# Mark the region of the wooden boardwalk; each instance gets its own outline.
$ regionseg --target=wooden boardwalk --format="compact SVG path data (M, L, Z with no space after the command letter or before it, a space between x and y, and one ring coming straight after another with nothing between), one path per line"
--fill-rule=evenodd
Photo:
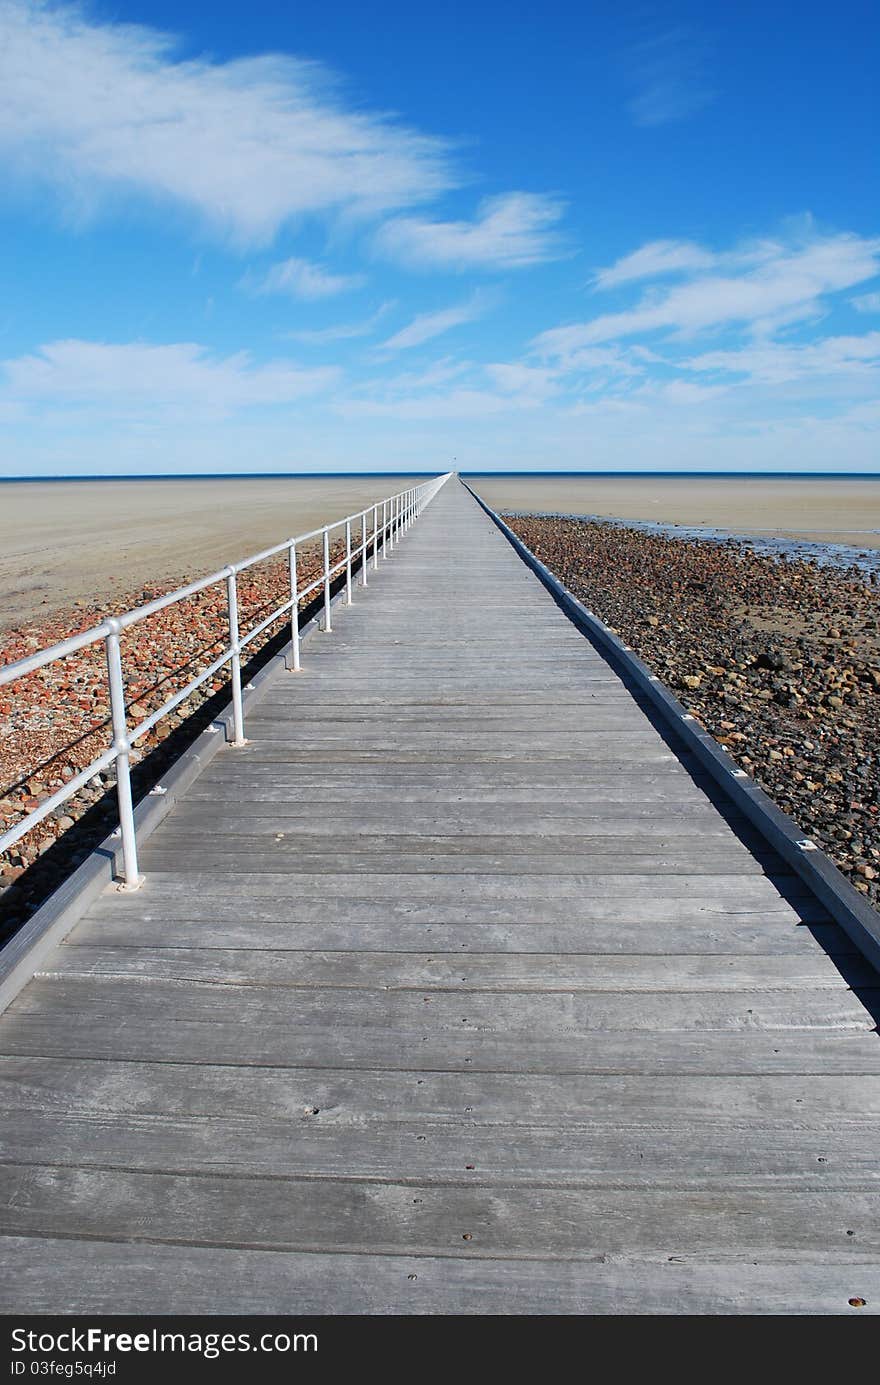
M0 1020L0 1076L5 1114L0 1186L3 1311L442 1313L874 1312L880 1302L880 1046L871 1013L876 977L818 905L652 724L609 666L569 622L462 486L451 481L350 609L334 607L334 631L307 644L303 672L277 678L247 726L248 746L218 755L142 851L146 883L136 895L107 891Z

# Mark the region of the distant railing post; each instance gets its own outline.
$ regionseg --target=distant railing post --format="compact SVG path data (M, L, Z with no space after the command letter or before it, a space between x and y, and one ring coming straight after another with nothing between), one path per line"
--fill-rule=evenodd
M378 501L373 508L373 522L374 526L373 539L373 563L374 571L378 570L379 562L379 550L378 507Z
M298 581L296 547L295 542L291 541L289 552L290 590L292 604L291 615L292 671L301 671L299 620Z
M111 722L117 781L117 794L123 857L123 888L130 890L137 888L140 882L138 870L137 852L130 775L130 743L128 737L127 718L120 649L119 624L113 619L108 622L110 630L105 639L111 711Z
M369 563L368 554L368 530L367 511L362 511L362 532L361 555L361 585L365 588L368 584L368 567Z
M323 531L323 548L324 576L323 592L324 596L324 608L323 629L325 633L330 633L332 629L331 620L330 591L330 565L329 542L329 530L326 526Z
M233 712L233 745L238 746L245 744L242 702L240 643L236 573L235 568L230 567L227 572L227 591L231 677Z
M345 529L346 531L346 604L350 606L352 603L352 563L351 540L351 523L350 519L346 519Z
M383 559L387 559L388 517L388 500L382 501L382 543L381 550Z

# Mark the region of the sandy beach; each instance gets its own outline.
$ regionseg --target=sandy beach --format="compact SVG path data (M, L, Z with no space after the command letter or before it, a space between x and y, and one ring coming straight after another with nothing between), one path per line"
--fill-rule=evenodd
M493 508L524 513L576 514L728 529L733 533L792 537L851 545L860 548L880 548L880 479L683 477L527 477L470 478L470 484Z
M284 539L336 519L404 488L413 478L398 476L349 477L164 479L123 481L17 482L0 484L0 630L29 623L84 600L92 604L150 583L163 588L180 584Z

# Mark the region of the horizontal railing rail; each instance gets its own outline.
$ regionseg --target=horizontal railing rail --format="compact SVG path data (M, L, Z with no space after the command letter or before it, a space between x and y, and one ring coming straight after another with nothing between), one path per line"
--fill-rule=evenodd
M334 580L344 572L345 605L353 604L353 568L359 561L361 586L367 587L371 561L375 572L448 479L448 473L378 501L346 517L281 542L211 574L12 663L0 666L0 687L14 682L54 662L103 641L106 654L106 677L109 694L111 738L109 747L0 837L0 852L6 851L96 775L114 763L123 861L123 888L134 889L140 883L130 773L130 754L134 745L225 665L230 664L233 746L245 745L241 674L241 652L266 629L290 612L291 670L301 670L299 602L323 587L322 630L331 632L331 597ZM149 617L218 583L225 583L229 641L217 658L134 727L130 728L120 638L126 630ZM244 634L240 628L237 576L259 563L286 553L288 557L290 595ZM298 579L298 548L317 538L322 538L322 571L316 579L300 589ZM344 529L345 555L332 565L330 534Z

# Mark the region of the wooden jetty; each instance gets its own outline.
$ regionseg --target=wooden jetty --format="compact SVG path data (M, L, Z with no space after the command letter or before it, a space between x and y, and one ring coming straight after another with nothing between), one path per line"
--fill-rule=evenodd
M0 1019L0 1078L5 1116L0 1181L2 1311L333 1314L873 1313L880 1302L880 1048L874 1022L877 975L818 902L576 629L462 485L450 481L350 608L334 607L333 632L311 639L301 672L278 675L247 723L248 744L220 752L142 849L143 888L129 895L108 887Z

